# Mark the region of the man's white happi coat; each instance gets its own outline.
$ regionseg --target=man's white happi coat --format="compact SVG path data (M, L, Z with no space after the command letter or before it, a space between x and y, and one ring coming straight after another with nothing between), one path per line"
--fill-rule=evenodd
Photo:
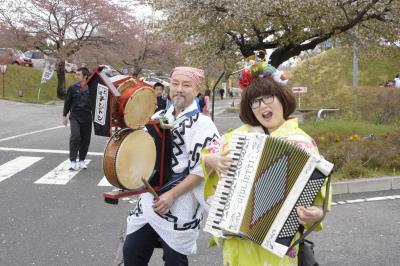
M197 249L196 241L198 237L203 212L207 206L203 197L203 193L204 181L190 191L186 192L175 200L168 214L162 215L153 211L153 196L149 193L145 193L141 195L136 208L130 214L127 219L127 235L135 232L148 223L171 248L182 254L187 255L196 253ZM172 166L173 173L177 174L183 172L189 167L189 173L203 177L203 174L200 163L200 153L203 148L207 146L215 139L219 137L218 131L210 118L200 113L195 113L175 126L172 133L173 139ZM195 101L175 118L176 119L198 109ZM165 113L170 124L174 121L174 108L172 105Z

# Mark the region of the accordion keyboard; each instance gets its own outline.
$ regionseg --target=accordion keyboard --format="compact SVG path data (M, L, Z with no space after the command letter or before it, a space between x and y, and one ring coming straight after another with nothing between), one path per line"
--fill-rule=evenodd
M213 202L209 211L208 218L204 230L205 231L218 236L222 237L222 233L220 225L223 217L224 211L228 208L229 204L229 199L230 193L234 184L234 181L237 168L237 162L241 160L242 155L240 151L243 149L244 142L245 138L242 136L235 136L234 134L231 144L229 154L228 156L234 161L228 170L226 175L222 175L219 180L218 185L215 192Z

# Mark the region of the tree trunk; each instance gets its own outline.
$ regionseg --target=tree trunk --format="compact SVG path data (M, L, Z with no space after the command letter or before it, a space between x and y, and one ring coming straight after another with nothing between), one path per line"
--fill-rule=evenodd
M133 66L133 71L132 75L135 77L139 77L137 76L141 73L142 69L142 68L139 63L137 59L134 59Z
M58 60L57 63L57 67L56 67L58 83L57 88L57 97L60 99L64 99L65 93L65 60Z

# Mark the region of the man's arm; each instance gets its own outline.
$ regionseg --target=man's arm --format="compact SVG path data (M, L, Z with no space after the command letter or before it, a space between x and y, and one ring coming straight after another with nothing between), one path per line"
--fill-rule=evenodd
M155 211L161 214L163 214L167 213L170 209L174 201L179 197L185 193L191 190L201 183L201 182L203 178L200 176L192 174L189 174L188 176L177 185L170 190L160 195L159 200L155 202L153 206L154 210Z
M63 112L63 116L66 117L70 110L72 102L72 94L71 90L72 92L71 86L69 89L68 87L67 93L65 97L64 104Z
M64 103L63 114L63 120L62 122L66 127L68 122L67 115L69 112L71 107L72 99L72 92L71 94L72 89L70 88L69 88L65 97Z

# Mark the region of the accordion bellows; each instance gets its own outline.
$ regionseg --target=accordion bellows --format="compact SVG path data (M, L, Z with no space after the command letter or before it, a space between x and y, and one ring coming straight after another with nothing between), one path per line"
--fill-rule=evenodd
M228 170L228 174L221 177L218 183L204 230L218 237L233 235L244 237L249 239L280 257L284 256L300 226L297 220L296 206L310 207L327 177L333 169L333 164L317 156L307 154L303 149L299 148L287 141L266 135L255 133L237 133L233 137L230 147L230 155L234 162Z

